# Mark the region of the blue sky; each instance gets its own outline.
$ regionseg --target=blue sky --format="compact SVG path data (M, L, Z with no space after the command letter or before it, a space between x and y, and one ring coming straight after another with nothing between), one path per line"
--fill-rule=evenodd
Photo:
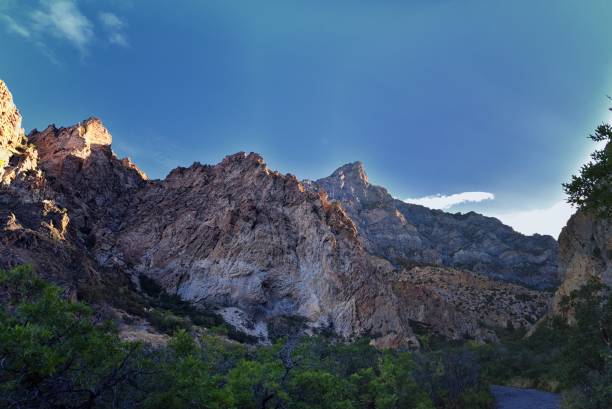
M607 94L612 94L611 1L380 0L376 1L310 0L147 0L0 0L0 76L10 87L23 114L26 131L53 123L66 126L93 115L100 117L113 134L116 153L129 156L152 178L164 177L170 169L196 161L214 163L236 150L261 152L270 167L312 180L327 175L343 163L362 160L372 182L386 186L395 197L416 199L427 204L455 211L474 210L499 217L521 231L557 234L567 215L560 184L583 162L592 148L585 136L599 123L609 119ZM452 197L434 201L421 198L440 194Z

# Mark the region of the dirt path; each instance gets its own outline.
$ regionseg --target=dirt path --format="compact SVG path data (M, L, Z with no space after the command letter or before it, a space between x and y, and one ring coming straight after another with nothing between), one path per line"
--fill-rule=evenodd
M511 387L492 385L491 390L496 402L496 409L560 409L560 396L557 394L531 389L523 389Z

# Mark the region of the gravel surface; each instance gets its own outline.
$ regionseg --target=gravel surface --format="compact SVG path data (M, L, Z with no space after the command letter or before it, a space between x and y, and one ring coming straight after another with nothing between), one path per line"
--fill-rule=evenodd
M557 394L531 389L525 389L510 387L492 385L491 390L496 402L496 409L559 409L561 401L559 395Z

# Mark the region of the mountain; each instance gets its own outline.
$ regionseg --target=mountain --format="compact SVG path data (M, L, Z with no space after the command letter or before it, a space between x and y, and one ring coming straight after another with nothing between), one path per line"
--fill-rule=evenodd
M237 153L212 166L196 163L187 168L176 168L164 180L151 180L128 159L120 159L111 151L112 136L99 119L91 118L69 127L51 126L24 136L18 111L5 84L0 81L0 158L0 269L24 263L33 264L42 276L64 287L69 296L111 306L119 317L130 316L130 298L139 292L141 277L147 276L168 291L200 308L214 308L237 329L266 340L271 321L284 317L304 318L309 332L330 331L345 339L368 334L379 347L419 346L415 330L424 329L452 339L496 340L495 327L528 327L543 314L550 294L533 289L551 287L557 247L552 237L524 237L498 221L474 214L453 215L395 201L384 189L369 184L361 164L348 165L318 182L302 182L295 177L270 170L258 154Z
M331 199L339 202L356 224L367 249L372 253L388 260L398 267L420 265L445 266L468 270L491 278L523 285L539 290L556 288L559 283L557 272L558 256L558 245L552 237L539 235L525 236L516 232L496 219L471 212L464 214L453 214L408 203L393 198L384 188L370 184L362 163L356 162L339 167L331 176L310 183L313 187L326 191Z

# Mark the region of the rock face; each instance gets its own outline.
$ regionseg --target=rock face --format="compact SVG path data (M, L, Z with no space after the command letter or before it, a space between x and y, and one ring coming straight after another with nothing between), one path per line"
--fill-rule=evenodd
M558 285L557 266L558 251L556 241L550 236L524 236L498 220L471 212L466 214L452 214L404 202L393 198L384 188L370 184L362 164L357 162L340 167L329 177L310 183L312 188L327 191L331 199L339 202L355 222L367 249L374 254L387 259L397 266L429 265L444 266L469 270L495 279L522 284L537 289L552 289Z
M409 323L402 321L387 282L392 269L388 263L367 254L358 238L355 226L339 205L330 203L324 193L316 193L306 190L296 178L270 171L259 155L239 153L228 157L216 166L195 165L173 170L164 181L150 183L135 196L113 253L136 273L149 275L170 291L178 293L183 299L238 307L256 320L282 315L299 315L307 318L316 327L330 327L344 337L367 332L396 335L393 342L414 344Z
M4 168L8 165L11 157L24 142L24 134L21 125L21 116L13 101L12 96L5 83L0 80L0 169L0 177L2 176Z
M343 338L369 334L380 347L416 346L418 342L413 330L415 322L449 338L495 339L489 326L528 326L541 312L544 294L474 275L478 273L543 288L555 281L548 274L556 261L554 240L544 237L525 238L493 219L474 214L451 215L397 202L382 188L370 185L361 165L344 166L328 178L309 184L268 169L260 155L238 153L213 166L197 164L173 170L164 180L149 180L130 160L117 158L111 150L112 136L96 117L66 128L48 127L23 138L19 115L3 82L0 87L1 129L0 150L6 159L0 189L0 269L23 263L33 263L42 274L70 290L76 298L94 288L111 288L120 280L137 282L138 275L150 276L170 292L192 302L218 305L224 316L243 317L264 335L266 322L279 316L296 315L306 318L311 328L330 328ZM447 266L472 270L467 273Z
M574 320L573 311L563 311L561 307L561 300L587 283L593 278L612 288L612 220L605 208L601 213L580 209L571 217L562 231L559 238L560 255L559 272L562 282L555 294L550 313L554 315L562 315L570 323ZM607 146L603 149L604 155L610 155L612 143L608 141ZM607 181L612 180L612 174L607 174ZM610 161L609 156L601 159Z
M111 136L98 119L89 119L72 127L56 129L53 125L42 132L34 130L28 138L4 134L12 141L8 166L4 170L3 181L0 188L0 269L26 263L35 265L40 273L68 289L75 294L84 289L100 285L103 280L123 276L116 271L109 273L97 261L96 255L101 253L119 226L121 218L128 206L131 193L144 185L145 181L143 174L128 161L117 159L111 151ZM1 124L13 124L15 110L0 118ZM11 106L10 92L3 93L3 106ZM23 132L17 126L17 132Z
M422 325L436 333L451 339L475 339L481 341L496 341L496 335L492 328L529 328L547 311L549 296L545 293L529 289L515 284L504 283L464 271L438 267L415 267L409 270L402 271L393 285L393 289L404 309L407 319L418 325Z
M570 218L559 237L560 257L559 273L563 280L561 285L555 294L553 302L552 313L557 314L562 313L560 306L561 299L588 282L590 278L598 278L605 284L612 287L612 220L596 217L583 211L579 211Z
M60 206L69 210L75 240L98 260L105 260L113 255L108 252L123 221L134 194L146 184L146 176L127 159L118 159L111 150L112 137L99 119L91 118L71 127L58 129L53 124L41 132L34 130L28 138L38 151L40 169L44 172L53 200Z
M7 184L16 178L18 173L24 172L35 169L37 162L36 151L32 146L28 144L21 125L22 118L5 83L0 79L0 184Z

